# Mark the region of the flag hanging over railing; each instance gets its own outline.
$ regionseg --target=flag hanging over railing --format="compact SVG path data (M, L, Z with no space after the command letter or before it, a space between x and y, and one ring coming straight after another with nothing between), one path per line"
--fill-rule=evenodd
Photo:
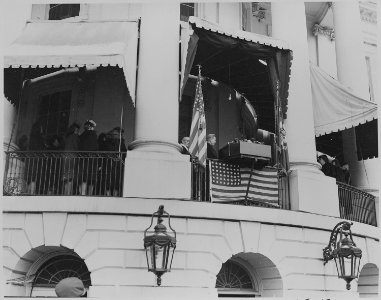
M277 170L276 168L266 167L260 170L246 168L242 168L238 165L224 162L211 160L210 163L211 201L216 202L225 203L250 200L277 207L279 206L278 199L278 183ZM247 191L248 193L247 199L245 199ZM249 191L248 188L249 180L250 182ZM251 179L250 177L250 173L252 170Z
M192 120L190 132L190 147L189 145L190 152L193 157L198 157L199 164L205 167L206 165L206 154L207 150L206 137L206 123L203 97L201 81L201 69L199 65L199 73L197 81L194 104L193 109Z

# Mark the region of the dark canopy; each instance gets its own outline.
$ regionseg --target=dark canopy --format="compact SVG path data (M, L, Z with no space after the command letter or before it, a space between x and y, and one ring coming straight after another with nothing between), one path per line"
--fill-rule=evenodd
M198 71L197 65L202 65L202 75L222 83L226 84L245 96L253 106L258 115L261 128L272 132L276 132L275 125L275 101L276 81L280 80L280 87L279 91L280 101L283 118L286 118L288 89L291 61L291 51L283 46L282 42L277 40L251 33L247 33L241 32L233 34L214 29L215 26L201 21L195 18L190 18L190 23L194 32L193 35L198 37L197 47L190 73L196 76ZM266 61L267 65L262 64L259 60Z

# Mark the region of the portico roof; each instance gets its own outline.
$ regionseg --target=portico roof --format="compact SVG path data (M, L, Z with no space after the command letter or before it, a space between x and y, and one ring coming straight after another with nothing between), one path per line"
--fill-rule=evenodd
M59 21L28 21L21 34L4 52L4 67L9 68L44 68L79 67L88 66L92 67L107 66L117 66L123 69L124 74L128 89L133 102L135 102L136 76L137 63L138 41L139 22L137 20L93 21L61 20Z

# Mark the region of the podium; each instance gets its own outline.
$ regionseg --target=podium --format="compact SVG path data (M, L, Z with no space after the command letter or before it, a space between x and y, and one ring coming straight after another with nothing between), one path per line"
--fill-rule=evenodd
M272 149L270 145L261 144L242 141L235 142L229 143L222 148L219 152L219 157L223 160L237 164L241 167L250 167L250 174L247 187L245 198L246 205L248 200L248 196L251 180L252 182L253 170L255 168L261 168L269 164L272 158Z
M219 156L221 159L232 160L243 158L260 159L260 160L271 161L271 145L260 144L241 141L235 142L229 143L223 147L220 151Z

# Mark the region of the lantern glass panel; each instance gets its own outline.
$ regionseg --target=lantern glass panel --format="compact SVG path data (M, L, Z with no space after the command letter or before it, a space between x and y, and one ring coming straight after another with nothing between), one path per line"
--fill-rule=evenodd
M153 246L148 246L150 247L146 247L146 255L147 261L148 271L152 271L153 269L152 256L153 250Z
M167 255L167 246L164 246L154 245L153 250L154 250L154 254L152 257L153 262L152 263L154 266L156 271L162 271L166 270L167 266L166 267Z

